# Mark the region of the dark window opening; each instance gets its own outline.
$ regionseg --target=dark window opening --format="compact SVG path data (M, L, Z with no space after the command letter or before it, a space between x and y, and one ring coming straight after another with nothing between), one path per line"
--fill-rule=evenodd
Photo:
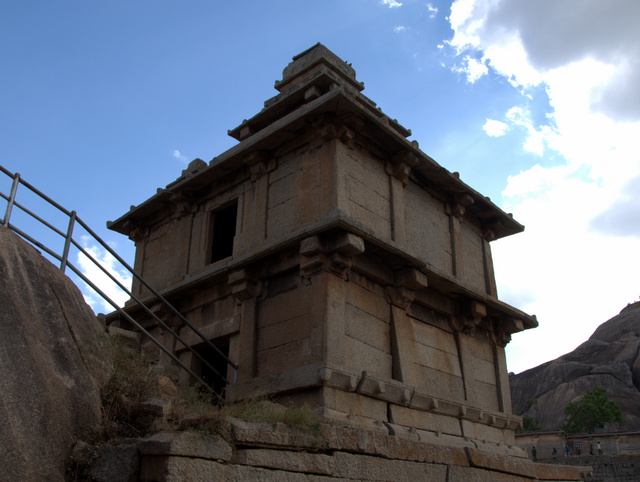
M199 374L203 382L215 390L223 399L226 386L224 379L227 375L228 364L226 359L229 353L229 345L227 341L225 342L215 342L214 345L221 351L224 356L222 356L205 343L202 343L192 348L212 367L210 367L199 361L199 370L197 369L194 371Z
M237 209L237 202L212 214L212 224L211 263L221 260L232 255L233 251L233 246L236 229Z

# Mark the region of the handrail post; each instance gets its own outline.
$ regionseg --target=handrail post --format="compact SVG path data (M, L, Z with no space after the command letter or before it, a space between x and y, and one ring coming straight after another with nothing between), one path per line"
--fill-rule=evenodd
M5 215L4 220L2 224L6 227L9 225L9 220L14 202L18 186L20 179L20 173L15 173L10 193Z
M66 237L65 238L65 242L60 269L64 273L66 268L68 256L69 251L72 237L72 234L75 222L76 216L76 211L72 211L70 215L69 224Z

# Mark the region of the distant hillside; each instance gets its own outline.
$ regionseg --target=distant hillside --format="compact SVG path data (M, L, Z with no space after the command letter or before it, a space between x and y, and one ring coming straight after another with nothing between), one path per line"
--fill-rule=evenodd
M572 352L516 375L510 375L511 394L514 412L525 416L536 417L544 430L558 429L564 422L564 408L569 402L577 400L582 394L596 386L606 387L608 397L619 404L627 424L623 430L640 430L640 301L628 306L617 315L599 326L590 338ZM607 427L608 431L622 429L619 427Z

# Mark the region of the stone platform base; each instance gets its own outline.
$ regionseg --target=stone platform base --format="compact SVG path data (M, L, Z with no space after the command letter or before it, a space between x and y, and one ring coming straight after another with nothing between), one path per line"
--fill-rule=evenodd
M125 480L156 481L199 481L222 480L247 481L314 481L347 480L410 482L426 481L527 481L538 480L553 481L584 480L591 468L536 464L529 460L521 449L514 446L478 447L472 443L453 445L419 441L390 435L386 430L374 430L343 426L323 425L319 431L312 433L293 429L285 425L231 419L227 422L220 435L208 435L190 432L162 432L142 441L137 441L137 452L129 445L125 449L134 462L118 466L137 467L127 474L119 474Z

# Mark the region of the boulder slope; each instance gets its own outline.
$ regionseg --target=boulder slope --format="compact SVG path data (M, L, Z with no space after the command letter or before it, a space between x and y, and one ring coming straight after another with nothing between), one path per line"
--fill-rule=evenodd
M104 330L72 281L30 245L6 228L0 228L0 480L64 480L65 460L77 440L89 438L101 421L101 404L99 391L110 375L111 361Z
M599 326L589 339L573 351L554 360L516 375L510 374L509 378L514 412L538 419L543 430L557 430L565 421L564 408L569 402L577 400L582 394L596 386L601 386L606 389L608 398L620 404L626 423L623 430L640 430L640 325L640 301L626 307L616 316ZM605 427L607 431L623 429L616 425L612 427Z

